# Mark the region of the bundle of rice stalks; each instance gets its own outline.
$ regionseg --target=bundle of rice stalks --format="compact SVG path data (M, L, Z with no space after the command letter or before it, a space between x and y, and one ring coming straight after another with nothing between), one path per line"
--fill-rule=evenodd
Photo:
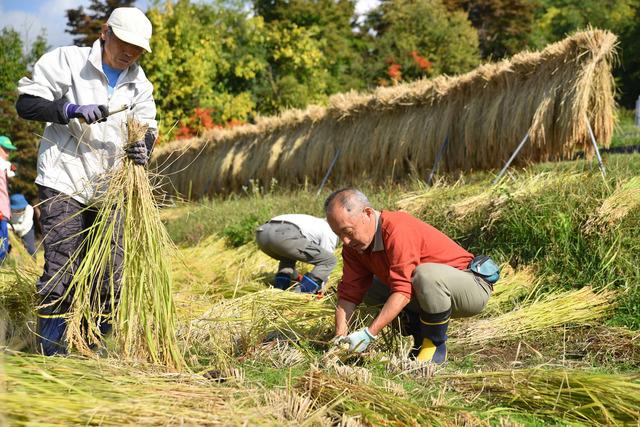
M536 278L535 270L531 267L526 267L519 271L515 271L507 264L501 266L501 279L494 285L494 290L485 308L482 313L483 317L494 316L501 314L513 309L518 303L525 304L527 300L526 296L531 296L535 291L539 282Z
M179 369L183 364L182 355L178 347L175 332L175 312L172 297L172 281L169 262L174 247L161 221L151 182L145 168L134 163L129 158L123 158L119 166L108 177L106 189L100 198L100 203L94 224L88 231L82 247L74 255L83 259L74 274L69 290L73 297L68 317L66 338L70 348L75 348L85 354L91 354L90 344L103 345L100 323L112 322L118 352L126 359L142 359ZM127 122L127 138L129 145L144 138L146 127L130 115ZM122 255L121 266L118 258L121 250Z
M581 325L590 323L600 319L613 307L614 291L603 291L595 294L588 286L578 290L544 295L542 298L528 305L494 318L471 321L466 328L456 333L455 342L464 344L477 343L517 337L550 328L571 324Z
M371 384L346 380L341 377L315 370L308 373L301 381L299 388L310 395L318 404L331 407L330 413L335 413L337 418L343 415L361 417L365 425L428 425L435 426L447 424L448 414L445 408L439 407L431 409L427 403L423 402L419 405L407 399L403 394L399 396L387 388L381 388Z
M585 223L584 228L585 233L603 232L614 227L618 224L632 211L640 205L640 177L636 176L624 181L620 182L613 193L603 201L602 205L597 210L593 216Z
M210 355L215 364L223 366L229 363L233 356L244 354L250 349L266 340L285 337L295 343L304 338L312 342L330 338L333 327L333 318L335 310L335 304L331 298L326 297L319 299L315 296L290 292L270 288L237 298L222 300L197 319L191 322L189 328L181 332L188 347L200 356Z
M195 246L191 247L178 249L176 259L172 264L172 274L176 289L175 297L180 317L191 320L201 315L206 308L219 299L236 297L265 289L265 277L273 273L273 260L258 250L255 244L244 245L238 248L228 248L223 239L214 235L208 237Z
M411 193L397 202L397 206L415 214L422 213L428 206L448 206L446 214L453 220L463 220L477 213L482 213L492 221L496 220L501 216L500 208L505 205L508 201L519 200L534 196L545 191L549 191L551 187L560 185L567 186L585 179L587 175L580 173L553 173L545 172L534 174L524 173L514 175L511 180L504 180L496 185L486 182L471 184L464 184L460 179L452 186L432 189L422 192Z
M485 372L457 375L444 375L433 379L438 382L444 382L457 391L474 393L473 397L488 401L488 406L494 408L497 404L517 408L524 411L570 422L586 423L590 425L635 425L640 423L640 379L639 375L605 374L575 370L550 369L534 368L529 370Z
M167 373L157 367L142 364L128 365L117 359L46 358L16 354L0 354L4 363L0 365L0 409L10 425L53 425L57 426L86 425L120 426L125 425L249 425L276 424L279 417L277 413L260 401L260 390L241 387L230 380L223 386L200 375Z

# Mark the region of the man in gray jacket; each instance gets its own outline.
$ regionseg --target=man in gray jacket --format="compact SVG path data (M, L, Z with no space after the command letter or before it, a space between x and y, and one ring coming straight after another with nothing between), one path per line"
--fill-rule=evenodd
M67 292L75 270L81 262L80 257L70 258L81 245L87 229L92 226L96 212L91 206L95 203L110 171L121 162L125 154L138 164L146 164L157 135L156 110L152 94L153 88L137 61L144 51L150 52L151 24L142 11L133 7L116 8L102 27L100 36L91 48L73 46L57 48L43 55L35 64L32 78L25 77L20 80L18 88L20 95L16 105L18 113L24 119L47 122L39 148L36 182L39 192L45 261L44 272L37 284L40 306L38 314L39 346L45 355L67 352L64 337L66 327L65 320L73 292ZM124 134L127 113L108 114L121 109L127 105L137 119L149 125L146 137L125 151L123 145L127 139ZM121 243L112 241L114 264L111 273L118 284L122 255ZM101 329L105 334L111 327L108 322L101 322ZM103 284L101 292L108 292Z
M280 261L275 278L275 287L283 290L290 289L297 292L310 293L320 293L337 263L334 253L337 243L337 237L331 229L325 219L303 214L288 214L274 217L269 221L256 229L256 240L260 249L269 256ZM305 275L299 275L296 269L296 261L305 262L314 265L313 269Z

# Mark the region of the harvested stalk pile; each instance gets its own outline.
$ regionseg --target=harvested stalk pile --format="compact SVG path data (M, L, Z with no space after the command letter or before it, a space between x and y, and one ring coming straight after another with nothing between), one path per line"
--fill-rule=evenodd
M596 294L588 287L573 291L547 294L530 304L496 317L473 321L454 338L455 342L464 344L484 342L501 339L513 338L555 327L559 327L568 324L584 325L601 319L613 306L613 291L603 291Z
M603 201L602 205L597 210L591 218L585 224L584 229L586 233L600 232L613 228L617 225L631 212L640 206L640 177L636 176L619 183L613 193Z
M199 353L210 355L215 363L223 365L230 361L232 357L245 353L267 339L286 338L295 343L303 339L318 341L331 339L333 328L332 320L335 312L335 305L331 298L318 299L312 295L289 292L271 288L248 294L238 298L221 300L202 316L191 322L188 330L183 331L184 339L190 349Z
M148 365L127 365L120 360L112 359L44 358L40 356L0 353L0 421L4 425L41 425L56 426L89 425L111 426L136 425L286 425L285 420L279 420L279 414L260 400L260 390L241 387L241 381L233 379L223 387L201 375L185 373L168 373Z
M600 145L609 146L614 126L614 94L611 66L617 38L607 31L591 30L577 33L538 52L524 52L504 61L486 64L467 74L453 77L444 76L392 87L380 88L370 94L347 93L332 97L327 108L311 107L305 111L289 111L278 117L264 119L255 124L214 132L188 142L177 141L156 151L155 161L170 177L173 190L195 198L241 190L253 179L266 186L275 179L280 186L292 187L305 183L319 183L338 152L337 161L331 175L335 183L349 183L363 175L373 182L402 178L410 174L423 175L432 168L439 148L448 136L448 145L440 167L441 171L465 171L501 167L527 133L530 139L516 160L520 163L565 159L580 149L592 154L587 125L588 120Z
M175 313L172 294L172 278L169 263L172 243L161 221L152 186L145 168L135 164L129 158L124 158L120 165L108 178L108 186L101 198L97 216L81 248L76 252L75 257L83 256L81 263L75 273L69 289L73 296L67 324L66 338L70 348L74 348L85 354L91 354L90 345L103 345L103 334L100 328L100 322L112 322L118 352L126 359L141 359L163 364L172 368L181 368L184 362L175 335ZM130 116L127 123L128 143L133 143L145 137L146 127ZM114 245L121 245L123 256L122 263L119 267ZM121 277L119 287L116 275Z
M575 370L533 368L528 370L485 372L457 375L446 375L434 378L438 382L445 382L456 391L472 391L474 398L479 397L492 402L487 406L505 405L532 413L590 425L637 425L640 421L640 377L636 375L606 374Z
M516 272L508 265L501 265L501 278L494 288L494 290L485 308L482 313L483 317L493 316L507 312L519 303L521 299L526 299L526 295L531 295L535 290L538 284L534 269L530 267L526 267L521 270Z

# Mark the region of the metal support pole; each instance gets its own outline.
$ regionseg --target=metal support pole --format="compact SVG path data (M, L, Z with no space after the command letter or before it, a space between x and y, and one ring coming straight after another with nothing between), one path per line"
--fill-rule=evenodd
M436 156L433 167L427 179L427 186L431 186L432 184L433 179L438 168L440 162L443 156L445 151L448 144L448 135L447 135L444 140L444 141L441 145Z
M589 133L597 158L600 170L603 177L604 178L606 178L606 172L600 153L594 134L587 116L585 119Z
M318 190L315 196L319 196L332 170L333 169L338 158L340 153L340 148L338 148L334 157L324 177Z
M529 138L529 131L528 129L527 133L519 144L516 149L502 169L499 173L497 177L493 180L492 184L494 185L499 181L506 171L506 170L510 165Z

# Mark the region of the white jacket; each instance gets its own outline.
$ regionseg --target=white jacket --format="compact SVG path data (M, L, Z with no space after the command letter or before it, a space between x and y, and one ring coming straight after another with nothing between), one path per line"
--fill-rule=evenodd
M57 48L45 54L36 62L31 79L25 77L20 80L18 88L20 94L28 94L52 101L64 98L69 102L80 105L91 104L105 104L112 110L125 104L137 103L132 111L139 120L149 124L150 128L157 129L155 104L152 97L153 87L138 64L134 64L121 74L112 95L108 95L107 77L102 70L102 51L99 39L90 48L73 46ZM121 112L109 117L106 122L87 125L74 118L66 125L47 123L39 148L36 183L54 189L70 196L84 204L90 204L96 195L97 185L107 172L117 165L124 155L123 145L126 141L126 124L127 112Z
M332 253L334 252L338 242L337 235L333 232L325 219L303 214L285 214L272 218L272 220L279 221L285 221L296 225L307 239L320 246Z
M34 210L31 205L27 205L22 214L23 215L16 215L16 211L12 211L12 214L10 222L15 233L22 237L28 233L32 229L34 224L33 220Z

